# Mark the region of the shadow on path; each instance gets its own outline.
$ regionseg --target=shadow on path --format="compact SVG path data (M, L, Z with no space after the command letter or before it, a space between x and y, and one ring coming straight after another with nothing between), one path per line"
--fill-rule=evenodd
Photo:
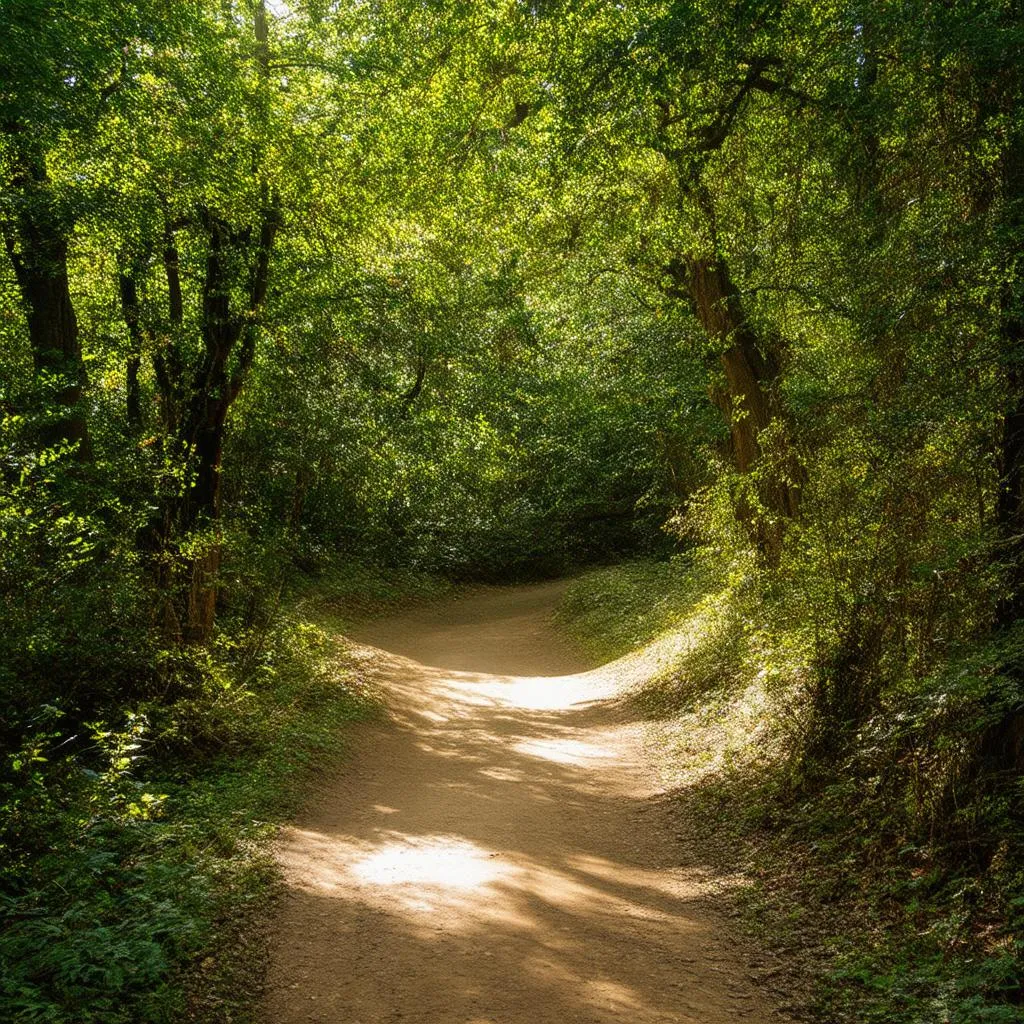
M269 1022L444 1022L448 1024L562 1024L566 1022L716 1022L774 1019L709 908L707 878L680 864L673 838L662 828L659 794L640 761L638 725L622 721L615 665L589 671L547 624L559 589L557 584L489 592L371 625L360 655L388 694L393 719L385 726L365 729L344 777L313 797L300 823L286 834L279 853L290 893L277 922L266 1006Z

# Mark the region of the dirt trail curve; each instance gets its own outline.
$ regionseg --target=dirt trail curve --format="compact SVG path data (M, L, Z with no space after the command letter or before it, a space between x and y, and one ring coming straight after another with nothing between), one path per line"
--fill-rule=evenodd
M643 767L638 726L627 722L615 697L622 683L609 668L586 672L581 658L547 625L561 585L548 584L489 591L371 624L360 632L365 663L389 695L391 722L363 728L344 774L318 794L279 848L288 890L276 923L265 1007L267 1024L419 1022L423 1024L654 1024L778 1021L708 906L708 888L697 870L680 865L679 850L662 823L657 784Z

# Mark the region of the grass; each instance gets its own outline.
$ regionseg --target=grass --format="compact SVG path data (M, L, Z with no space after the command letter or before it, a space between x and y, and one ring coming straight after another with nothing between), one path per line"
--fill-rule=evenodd
M605 567L582 574L570 584L556 613L556 622L596 659L612 660L636 649L670 631L681 627L694 602L693 579L685 561L677 558L670 561L643 560Z
M981 874L929 840L907 838L904 813L880 781L846 765L833 765L832 784L807 791L799 786L797 752L807 665L786 646L784 632L771 622L771 609L741 573L678 560L670 563L638 562L590 572L571 583L557 617L564 630L603 658L645 648L633 661L644 668L632 691L632 706L647 723L648 749L674 796L674 813L693 855L741 884L723 887L722 900L780 961L768 984L780 1002L801 1019L850 1024L1005 1024L1022 1021L1022 943L1013 921L1024 919L1024 871L1004 862Z

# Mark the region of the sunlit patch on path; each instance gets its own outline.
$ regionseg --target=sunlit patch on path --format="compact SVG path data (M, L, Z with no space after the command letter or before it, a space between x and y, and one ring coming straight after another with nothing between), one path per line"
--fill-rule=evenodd
M266 1013L272 1023L407 1021L442 1024L552 1024L611 1021L719 1024L774 1019L708 908L708 893L698 871L680 868L675 845L649 812L659 796L641 764L636 726L626 721L617 700L625 665L590 671L546 625L558 586L547 585L500 591L373 625L366 630L365 660L390 696L392 723L364 732L357 757L286 836L279 852L289 888L275 937Z

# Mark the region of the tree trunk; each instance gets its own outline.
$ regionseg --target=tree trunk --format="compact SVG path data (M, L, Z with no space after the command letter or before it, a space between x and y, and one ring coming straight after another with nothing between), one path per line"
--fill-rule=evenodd
M92 459L92 446L81 402L87 380L80 345L77 321L71 298L67 266L68 231L54 206L43 155L27 138L19 125L6 127L15 159L11 183L17 207L12 219L3 221L4 240L26 310L30 342L36 375L58 381L55 396L60 412L45 426L42 439L45 445L73 443L77 460L86 462Z
M139 381L139 374L143 344L143 332L140 307L136 282L131 274L123 271L119 274L119 290L123 317L129 334L130 348L126 366L126 416L128 424L132 431L136 432L141 428L142 420L141 395Z
M280 221L278 200L275 195L264 209L255 247L248 240L248 231L234 231L224 220L205 210L202 219L210 240L203 289L202 330L204 350L193 379L190 398L178 431L191 475L175 524L180 536L208 528L208 547L192 562L191 579L182 632L187 642L203 643L209 638L214 621L217 592L217 575L221 562L221 539L218 524L221 512L221 468L228 411L243 386L254 356L257 330L253 320L265 300L269 276L269 259ZM240 311L231 309L231 277L238 252L245 252L249 273L248 304Z
M275 205L265 211L255 252L246 231L234 231L226 221L205 210L200 218L207 235L209 247L204 276L201 319L202 355L186 374L177 338L183 319L184 308L173 229L167 227L163 243L163 263L167 281L170 334L154 351L153 364L160 392L163 424L171 443L168 451L183 460L187 483L182 491L175 480L165 481L167 495L139 542L152 561L159 602L158 617L168 639L200 644L209 640L214 624L217 595L217 578L221 563L221 468L228 412L243 383L254 353L256 329L252 319L265 297L270 252L279 219ZM123 272L120 277L122 312L136 351L141 350L143 333L138 291L134 280ZM250 269L249 305L242 311L232 310L230 296L240 254ZM181 544L188 537L200 550L182 561Z
M216 211L204 207L179 225L166 209L161 253L167 288L169 331L167 337L154 339L153 367L161 399L161 415L168 446L166 454L182 464L186 478L183 488L176 477L163 482L158 513L139 541L152 560L162 618L168 637L198 644L207 643L214 625L221 560L221 470L228 413L246 381L255 353L258 315L267 297L271 253L281 221L280 198L263 176L259 148L252 156L252 172L263 202L256 222L237 228ZM203 233L207 247L199 317L201 353L190 366L179 340L184 321L184 301L175 231L187 225ZM257 0L254 10L255 63L258 76L265 87L269 81L269 24L264 0ZM131 330L130 311L138 296L122 287L123 308Z
M1024 616L1024 319L1011 308L1012 298L1007 293L1003 303L1004 312L1001 332L1004 351L1004 370L1008 393L1008 406L1003 418L999 454L1000 481L996 505L996 523L999 546L998 560L1006 569L1005 592L996 609L996 629L1003 632L1011 628ZM983 733L979 745L977 767L981 774L997 785L1003 780L1020 777L1024 771L1024 665L1018 660L1005 667L1017 682L1019 700Z
M192 562L183 626L184 640L202 644L209 638L214 624L217 590L217 575L221 562L221 538L218 524L221 513L221 469L227 413L237 392L228 376L228 360L245 328L241 319L231 313L229 302L230 284L225 250L232 240L232 233L224 222L208 215L207 220L210 242L204 285L202 326L204 353L193 379L190 400L183 416L179 432L191 478L181 502L175 527L181 537L208 529L203 549Z
M160 397L160 416L165 433L170 437L176 433L179 420L183 371L181 354L178 347L178 334L182 326L184 315L184 304L180 276L179 255L175 239L174 226L165 221L162 249L162 257L168 296L167 320L169 329L154 348L152 356L152 363Z
M1004 314L1001 333L1004 351L1004 371L1008 395L1008 406L1002 420L999 450L999 487L996 505L996 524L999 538L1001 560L1009 566L1007 591L996 610L997 625L1001 628L1008 628L1021 618L1024 608L1024 320L1009 312ZM1011 301L1006 297L1004 308Z
M769 348L761 342L747 320L741 297L722 258L688 256L684 261L673 263L668 269L679 285L684 286L694 312L708 337L721 344L720 361L726 383L725 391L712 394L712 398L728 420L733 460L738 471L745 475L754 471L762 457L761 433L780 417L774 390L779 374L779 367ZM764 556L774 563L780 554L785 521L796 516L799 510L801 470L793 457L786 455L781 474L762 474L755 491L770 518L756 515L749 508L740 510L742 516L751 526L756 543Z

